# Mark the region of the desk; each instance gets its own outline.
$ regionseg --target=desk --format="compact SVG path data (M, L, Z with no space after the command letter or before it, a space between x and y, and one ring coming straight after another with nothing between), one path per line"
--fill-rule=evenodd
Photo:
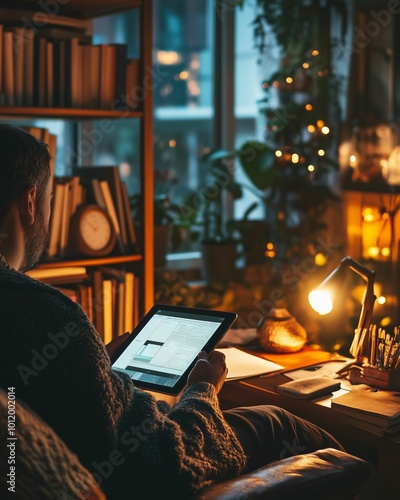
M400 496L400 433L392 435L379 436L367 430L348 424L345 415L330 408L330 398L314 401L307 401L286 397L276 393L273 387L258 387L259 377L255 377L251 379L230 381L225 383L219 395L222 408L225 409L240 406L267 404L275 405L283 408L322 427L336 437L345 447L347 451L377 465L379 495L374 498L385 500L398 500ZM281 365L288 369L295 369L339 358L333 354L307 348L300 352L293 354L257 354Z

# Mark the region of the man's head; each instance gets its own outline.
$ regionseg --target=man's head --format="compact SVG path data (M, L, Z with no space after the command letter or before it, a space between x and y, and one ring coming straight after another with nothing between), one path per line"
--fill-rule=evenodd
M27 270L35 265L43 254L48 240L51 192L50 181L50 156L46 145L36 139L25 131L15 127L0 124L0 227L7 222L9 227L12 218L12 228L22 233L23 238L14 238L13 242L14 246L16 241L23 241L24 249L13 248L13 251L24 254L19 266L20 271ZM0 246L0 253L2 253L2 246Z

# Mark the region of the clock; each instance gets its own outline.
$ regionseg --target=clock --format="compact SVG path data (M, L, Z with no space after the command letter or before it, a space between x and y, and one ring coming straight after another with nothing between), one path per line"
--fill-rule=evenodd
M95 204L89 205L80 205L76 210L71 220L70 227L70 242L73 250L84 255L93 256L104 256L110 253L114 248L116 241L116 235L112 220L105 209Z

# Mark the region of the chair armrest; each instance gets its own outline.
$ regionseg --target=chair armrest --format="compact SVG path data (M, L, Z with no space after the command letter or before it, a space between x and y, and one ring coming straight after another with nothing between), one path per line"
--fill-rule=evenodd
M298 499L316 500L353 499L360 491L363 483L369 475L370 471L369 464L363 460L344 452L329 447L312 453L294 456L262 467L254 471L220 483L207 488L196 496L196 500L240 500L248 500L258 498L264 498L271 500L294 498Z

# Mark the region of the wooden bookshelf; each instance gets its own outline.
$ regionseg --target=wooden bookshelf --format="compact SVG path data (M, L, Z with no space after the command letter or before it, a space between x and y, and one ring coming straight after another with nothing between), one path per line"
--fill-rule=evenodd
M127 119L140 120L140 135L138 147L140 151L140 180L143 206L140 225L143 229L140 252L119 255L111 255L99 258L79 257L68 257L45 261L40 264L39 268L46 269L75 266L87 267L93 269L98 266L132 267L140 285L138 290L139 302L139 318L150 309L154 302L154 271L153 242L154 238L153 219L153 114L152 87L149 73L146 77L146 97L136 109L113 110L111 106L105 109L77 108L34 106L0 106L0 120L10 122L23 120L30 124L36 119L55 119L76 121L102 119L116 120ZM42 5L35 0L4 0L0 7L0 23L6 29L12 26L25 26L24 22L28 19L36 26L35 21L43 22L47 18L46 28L50 26L72 30L91 35L91 20L96 17L124 12L133 9L139 9L140 25L140 37L139 70L143 75L143 68L152 68L152 0L95 0L70 0L64 4L56 3L56 12L52 3L53 11L45 12L46 2Z
M118 265L127 263L138 262L142 261L143 258L141 254L132 254L134 255L113 256L101 258L83 258L63 260L45 261L41 263L38 267L41 269L47 269L65 267L86 266L84 267L107 266Z

